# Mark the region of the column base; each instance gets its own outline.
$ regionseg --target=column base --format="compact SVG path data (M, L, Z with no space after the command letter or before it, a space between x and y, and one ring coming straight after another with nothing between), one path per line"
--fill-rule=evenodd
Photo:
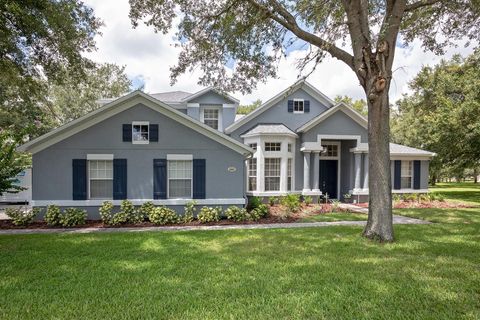
M303 189L302 191L302 195L310 195L317 196L322 195L322 192L319 190L313 190L307 189Z

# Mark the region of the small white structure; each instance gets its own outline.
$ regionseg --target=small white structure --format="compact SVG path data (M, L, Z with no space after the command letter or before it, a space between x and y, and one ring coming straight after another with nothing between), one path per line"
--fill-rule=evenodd
M17 193L5 193L0 196L0 202L7 203L28 203L31 201L32 195L31 185L32 181L31 170L30 168L23 171L17 175L17 185L21 186L26 188L26 189Z

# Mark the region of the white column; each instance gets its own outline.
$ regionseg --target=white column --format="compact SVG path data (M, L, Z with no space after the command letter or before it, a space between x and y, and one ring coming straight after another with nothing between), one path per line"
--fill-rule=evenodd
M313 162L314 160L313 166L314 170L313 175L313 191L317 192L321 191L319 189L319 155L320 151L314 151L314 157Z
M355 191L359 192L357 191L361 190L361 153L355 153L354 156L355 175L354 190Z
M257 145L257 191L260 192L264 192L265 185L264 184L264 153L263 155L264 149L263 140L260 138L256 141Z
M369 168L368 153L365 153L364 156L364 173L363 188L364 190L368 190L369 188Z
M304 151L304 172L303 183L303 192L307 192L311 191L310 188L310 151Z
M280 187L280 191L282 192L286 192L288 188L287 189L288 169L288 158L282 155L281 162L281 172Z

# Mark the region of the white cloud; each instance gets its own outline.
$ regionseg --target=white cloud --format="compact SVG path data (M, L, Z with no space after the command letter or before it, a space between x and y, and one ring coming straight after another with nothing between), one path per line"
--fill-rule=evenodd
M200 73L186 74L180 77L174 87L170 87L170 67L176 64L180 49L173 46L173 31L166 35L154 33L153 28L141 24L134 30L128 17L129 5L127 0L86 0L86 4L92 7L95 11L95 15L103 20L106 25L101 29L102 35L96 38L98 50L86 56L98 62L111 62L121 65L125 65L127 74L131 78L143 78L145 82L145 91L150 93L174 90L182 90L190 92L194 92L202 88L196 83ZM353 72L341 62L328 56L311 76L307 79L321 91L332 98L338 95L348 95L356 99L364 98L364 94ZM395 101L404 93L408 92L408 81L412 79L423 65L432 65L439 62L442 58L430 53L425 53L418 42L414 42L410 48L397 48L394 66L394 80L391 87L390 94L391 101ZM249 103L256 99L267 100L291 84L297 79L298 73L295 63L298 58L303 56L303 51L292 51L287 58L283 59L279 64L278 79L271 79L266 84L260 83L256 89L251 94L245 95L238 93L233 94L244 103ZM443 58L449 58L456 53L466 55L472 52L472 48L465 48L461 47L449 49Z

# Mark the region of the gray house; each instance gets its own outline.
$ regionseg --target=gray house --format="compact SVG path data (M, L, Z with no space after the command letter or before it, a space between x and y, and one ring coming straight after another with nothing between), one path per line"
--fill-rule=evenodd
M32 153L32 205L41 207L51 204L67 207L74 206L87 209L90 218L98 218L98 208L104 200L111 200L118 205L122 199L130 199L136 206L148 201L180 209L193 198L201 205L245 205L247 196L269 197L295 193L314 196L328 194L330 198L343 199L347 193L358 201L368 198L368 161L367 120L345 104L336 104L306 81L300 81L275 96L250 114L236 119L238 100L213 88L208 88L193 94L179 91L150 95L137 91L117 99L103 100L101 108L25 144L18 149ZM428 191L428 169L433 153L391 143L392 183L394 193L422 193Z

